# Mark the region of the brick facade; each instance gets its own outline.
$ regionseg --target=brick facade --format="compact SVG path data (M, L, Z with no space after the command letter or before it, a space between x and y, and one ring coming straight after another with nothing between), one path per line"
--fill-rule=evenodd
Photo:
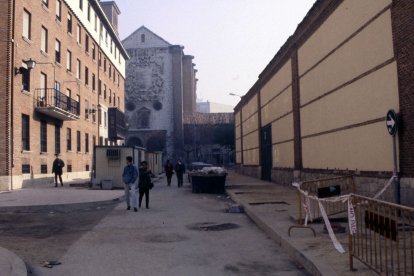
M57 17L56 10L57 0L49 0L46 5L42 0L31 1L17 0L15 4L15 17L11 24L2 24L9 27L9 32L14 32L13 60L8 63L10 72L1 75L14 82L11 89L13 133L8 133L10 127L2 124L0 133L13 138L12 165L13 178L9 181L0 181L2 190L13 189L51 181L51 174L56 142L55 137L56 126L60 131L60 153L67 166L64 170L64 180L76 177L89 177L92 169L93 137L98 144L99 137L108 138L108 118L101 118L102 127L98 124L98 109L103 108L116 107L123 111L124 107L124 65L128 55L111 27L104 17L98 1L84 1L83 10L78 7L69 7L66 1L61 0L60 21ZM29 59L36 61L36 66L28 72L30 81L28 87L23 87L23 74L15 74L14 68L26 67ZM28 148L23 147L22 140L23 131L22 114L27 115L29 120ZM95 32L92 27L95 13L111 45L106 46L105 37L98 39L99 23ZM66 109L68 91L75 102L79 99L79 104L70 104L74 108L67 113L58 110ZM27 38L24 26L24 13L30 13L30 30ZM67 129L71 129L71 150L67 150ZM40 137L42 121L46 123L44 136ZM67 70L69 50L71 54L71 69ZM80 151L77 147L77 132L80 132ZM60 42L59 56L56 53L56 40ZM42 40L42 29L47 30L46 40ZM30 173L22 173L23 165L29 168ZM90 20L86 20L86 14L90 8L91 14ZM7 40L7 33L1 33L1 40ZM71 32L69 32L68 13L71 17ZM95 85L92 84L92 74L95 75ZM56 111L50 114L46 106ZM98 79L102 86L99 94ZM86 134L88 134L88 147L86 147ZM95 49L95 60L93 56L93 45ZM86 101L88 101L88 110L86 110ZM95 115L95 123L91 118ZM92 113L93 105L96 112ZM118 53L116 59L114 50ZM10 67L14 67L11 74ZM41 167L47 170L42 172ZM2 12L8 10L1 8ZM1 32L6 32L4 27ZM106 91L102 88L106 85ZM71 167L72 172L67 171Z

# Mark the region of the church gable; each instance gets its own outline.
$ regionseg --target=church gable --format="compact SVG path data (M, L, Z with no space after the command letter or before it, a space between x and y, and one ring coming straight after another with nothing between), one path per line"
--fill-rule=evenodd
M142 48L163 47L167 47L172 45L148 29L144 26L142 26L132 33L132 34L122 41L124 46L127 49Z

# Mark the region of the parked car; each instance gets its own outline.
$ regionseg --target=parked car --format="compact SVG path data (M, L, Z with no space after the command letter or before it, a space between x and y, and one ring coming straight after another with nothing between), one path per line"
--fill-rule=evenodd
M205 167L212 167L212 165L211 164L207 164L200 162L193 162L190 164L189 171L190 172L197 170L200 170L204 168ZM191 175L192 174L188 173L188 179L191 184Z

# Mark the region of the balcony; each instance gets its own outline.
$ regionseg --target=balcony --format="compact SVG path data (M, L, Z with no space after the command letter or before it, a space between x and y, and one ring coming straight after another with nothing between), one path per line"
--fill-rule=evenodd
M111 140L124 140L126 131L125 126L124 113L117 108L115 107L111 107L109 108L108 109L108 119L109 123L108 134L108 138Z
M76 121L80 119L80 111L79 104L76 100L72 99L66 95L57 90L53 88L45 88L41 89L35 89L34 100L34 107L36 111L61 120L64 121Z

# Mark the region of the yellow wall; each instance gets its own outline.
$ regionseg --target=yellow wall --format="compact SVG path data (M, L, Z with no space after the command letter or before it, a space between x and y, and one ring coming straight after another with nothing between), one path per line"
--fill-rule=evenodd
M257 95L254 95L249 101L242 109L242 121L244 121L256 112L257 112L258 106L257 99Z
M238 126L237 125L236 130L235 136L236 134L236 139L239 139L241 136L241 126Z
M272 147L273 167L278 167L293 168L294 166L294 147L293 140L292 142L288 142L280 144L273 145Z
M272 131L272 143L276 143L284 141L293 139L294 138L293 117L293 112L285 117L273 123L271 127Z
M383 14L330 56L307 74L300 79L300 99L302 105L335 88L347 82L380 64L393 57L393 48L390 11L388 11ZM299 58L299 67L303 63Z
M236 140L235 145L236 151L241 151L242 150L241 145L241 139L237 139L239 140Z
M287 113L292 111L292 87L289 87L289 88L262 108L261 113L261 122L262 126L264 126L276 119Z
M243 152L244 165L259 165L259 149L251 149L253 150L248 150Z
M314 137L302 139L303 163L303 168L342 169L372 171L393 171L393 156L392 137L388 134L384 121L377 123Z
M236 152L236 163L241 163L242 159L241 156L242 156L241 152Z
M243 123L243 136L250 133L251 132L258 129L258 113L256 113Z
M236 112L234 116L235 116L235 126L236 126L240 125L241 122L240 117L240 112Z
M292 83L292 75L291 60L289 59L283 67L272 77L260 91L261 95L261 106L265 105L268 102L276 95Z
M389 109L393 109L399 113L398 90L398 84L396 62L394 62L341 89L301 109L301 135L304 136L351 125L383 117Z
M300 61L299 70L299 75L301 75L325 56L332 50L338 46L362 26L392 2L392 0L365 0L361 1L349 0L345 0L335 11L302 46L298 51L298 57Z
M259 131L255 131L243 137L243 150L246 150L259 147L258 132Z

